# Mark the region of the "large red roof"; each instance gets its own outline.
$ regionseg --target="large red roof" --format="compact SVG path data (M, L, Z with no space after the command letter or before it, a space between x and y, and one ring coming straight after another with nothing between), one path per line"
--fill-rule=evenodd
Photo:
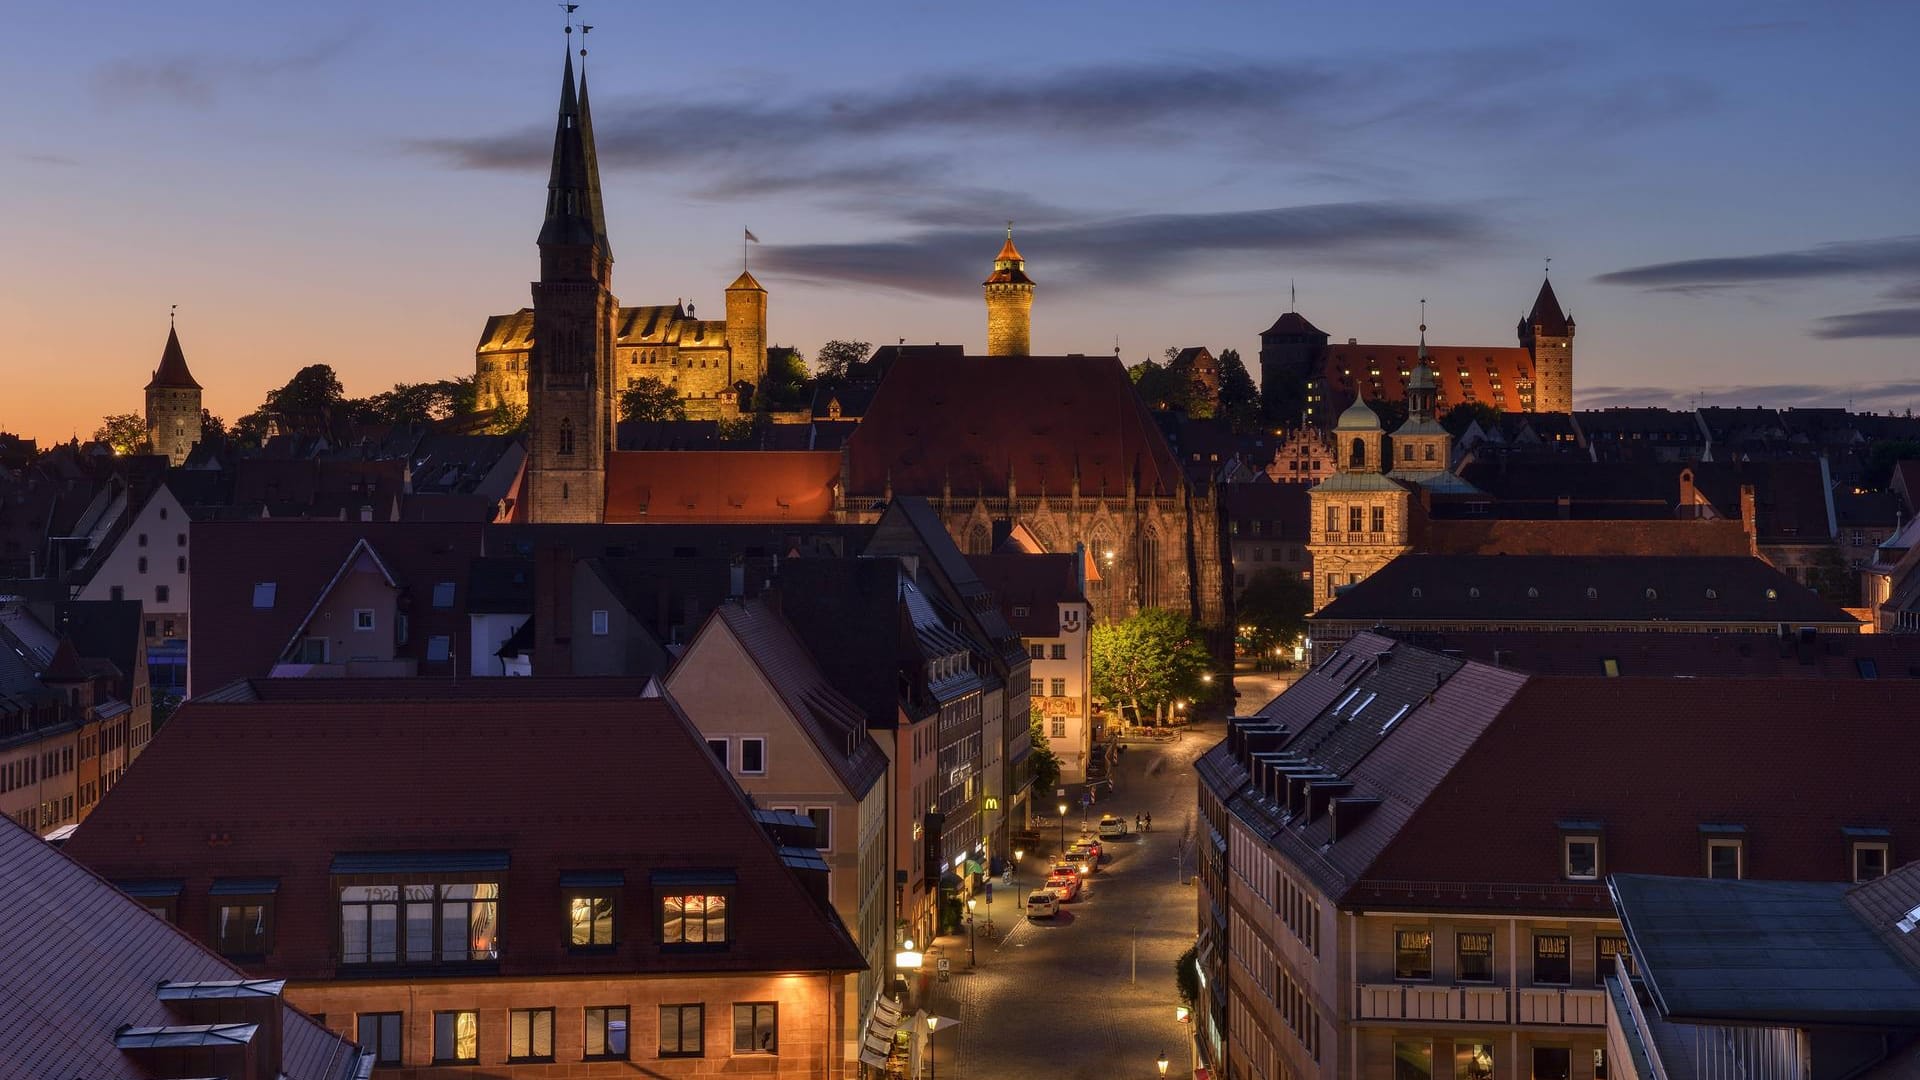
M785 863L742 792L687 721L663 698L567 697L567 681L547 700L381 698L390 681L368 681L362 701L188 702L70 840L67 852L110 879L181 878L179 925L195 932L210 925L209 890L216 877L277 878L275 943L259 972L303 980L335 977L333 935L338 913L330 872L336 854L504 851L499 971L502 976L665 972L857 970L865 966L843 927ZM727 870L736 874L732 943L724 951L687 955L661 951L653 912L655 871ZM618 948L611 957L568 954L559 875L569 872L622 872L625 880Z
M1111 356L966 357L956 349L904 350L888 369L859 427L848 440L850 494L877 496L890 486L895 493L938 497L949 484L955 496L1005 495L1011 476L1021 496L1069 496L1077 471L1083 496L1123 496L1132 477L1142 494L1179 492L1182 474L1165 440L1137 396L1124 367Z
M714 522L761 523L832 521L834 484L840 477L841 455L833 451L688 451L621 451L608 454L605 521L609 523Z
M1534 360L1527 349L1519 347L1465 346L1428 346L1429 361L1438 385L1436 404L1440 412L1458 404L1478 402L1506 412L1533 412ZM1369 401L1400 401L1405 399L1405 387L1418 360L1418 344L1330 344L1322 373L1330 391L1335 412L1349 403L1357 390Z

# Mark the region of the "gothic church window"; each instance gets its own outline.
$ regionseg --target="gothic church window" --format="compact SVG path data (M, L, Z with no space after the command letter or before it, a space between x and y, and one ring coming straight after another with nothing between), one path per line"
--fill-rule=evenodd
M573 426L570 419L563 418L560 425L558 453L562 455L570 455L574 453L575 442Z

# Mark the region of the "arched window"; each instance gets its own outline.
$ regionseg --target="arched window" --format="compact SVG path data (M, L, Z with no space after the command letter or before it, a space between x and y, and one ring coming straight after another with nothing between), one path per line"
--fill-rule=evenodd
M1362 438L1356 437L1351 442L1349 465L1356 468L1365 466L1366 453L1365 442Z
M989 554L992 548L990 528L983 524L976 524L969 530L968 545L968 554Z
M575 446L575 439L573 427L570 418L562 418L559 430L559 442L558 453L562 455L573 455Z

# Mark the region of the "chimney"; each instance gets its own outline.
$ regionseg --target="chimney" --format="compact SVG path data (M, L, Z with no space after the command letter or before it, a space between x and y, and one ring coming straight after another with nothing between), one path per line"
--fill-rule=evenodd
M1750 553L1755 556L1759 556L1757 509L1757 503L1754 485L1742 483L1740 491L1741 509L1741 518L1749 538Z

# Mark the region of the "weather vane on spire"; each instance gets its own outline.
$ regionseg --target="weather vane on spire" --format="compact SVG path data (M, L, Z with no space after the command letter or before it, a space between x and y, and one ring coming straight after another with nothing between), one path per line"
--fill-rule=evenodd
M169 321L171 330L173 329L178 306L177 303L170 305Z
M1550 274L1552 257L1545 257L1546 268L1544 272Z
M1427 302L1425 298L1421 298L1419 302L1421 306L1421 314L1419 330L1423 336L1427 328L1425 312Z
M1014 224L1013 220L1009 219L1006 224L1006 231L1007 237L1010 241Z

